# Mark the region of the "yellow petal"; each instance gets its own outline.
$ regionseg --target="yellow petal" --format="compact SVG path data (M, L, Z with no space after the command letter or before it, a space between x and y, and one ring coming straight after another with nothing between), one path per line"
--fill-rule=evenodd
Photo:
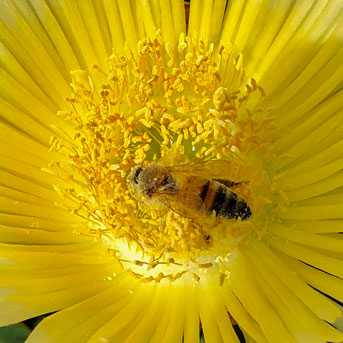
M337 276L341 278L343 277L343 264L342 260L328 256L310 249L298 244L281 239L277 239L268 237L266 240L272 247L277 249L281 251L287 255L294 257L310 265L332 274Z

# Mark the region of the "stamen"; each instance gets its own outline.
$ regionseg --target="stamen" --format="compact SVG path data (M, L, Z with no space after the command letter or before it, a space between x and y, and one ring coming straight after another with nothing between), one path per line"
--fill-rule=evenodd
M272 153L269 148L270 133L273 129L270 112L258 106L265 93L253 78L247 86L242 83L244 71L242 55L231 56L232 45L219 46L217 63L212 44L207 49L203 41L197 42L188 37L180 36L178 50L172 50L164 43L158 33L155 39L140 40L135 50L126 45L123 56L115 52L109 59L109 73L94 65L102 84L95 83L82 71L74 71L72 75L74 95L68 99L72 109L58 114L72 125L68 131L61 131L61 138L52 137L50 150L57 152L63 157L59 163L53 163L46 169L72 186L63 188L56 188L65 206L73 213L87 220L89 227L89 233L108 246L109 250L125 269L130 270L132 275L143 282L160 282L165 279L176 280L188 273L196 282L207 269L217 268L216 258L220 255L223 261L229 261L239 242L248 235L257 233L262 220L259 216L272 197L272 187L266 186L271 184L263 171L263 159L271 159ZM166 166L216 159L231 161L230 175L237 178L244 175L246 182L235 186L235 193L247 201L253 213L252 219L244 221L219 219L213 214L198 221L190 219L167 206L151 207L144 205L140 199L135 199L128 185L127 177L133 168L154 161ZM138 167L132 177L136 184L142 168ZM225 269L219 275L219 283L224 283ZM286 202L281 188L278 195Z

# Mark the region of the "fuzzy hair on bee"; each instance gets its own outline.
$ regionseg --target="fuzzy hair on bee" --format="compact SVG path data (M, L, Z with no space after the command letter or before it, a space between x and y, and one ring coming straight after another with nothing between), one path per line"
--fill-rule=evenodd
M214 177L217 175L223 175L229 166L227 161L207 161L194 164L187 164L175 166L164 166L157 164L151 164L135 167L131 172L128 178L128 183L135 197L139 199L149 207L159 209L166 207L187 218L196 218L200 215L210 215L214 212L217 217L236 220L247 220L252 216L252 212L249 206L245 200L237 195L232 188L241 182L238 182Z

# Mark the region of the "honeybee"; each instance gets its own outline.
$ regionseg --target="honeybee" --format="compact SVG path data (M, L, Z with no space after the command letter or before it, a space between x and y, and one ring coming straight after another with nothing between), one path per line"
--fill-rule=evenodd
M242 220L247 220L252 216L252 212L246 201L235 193L233 188L242 182L235 182L221 178L215 177L226 173L227 175L231 164L226 161L207 161L193 164L187 164L176 166L164 166L156 164L150 164L133 168L128 177L128 182L133 193L147 205L153 208L158 208L165 206L171 209L178 214L188 218L199 218L200 214L210 215L214 212L217 217L236 220L240 218Z

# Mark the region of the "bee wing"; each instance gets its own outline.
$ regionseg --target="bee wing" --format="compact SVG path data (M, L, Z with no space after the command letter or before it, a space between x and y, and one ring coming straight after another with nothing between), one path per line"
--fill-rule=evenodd
M206 179L212 179L216 181L220 182L226 185L227 181L230 185L244 181L242 177L243 175L242 171L229 160L209 160L207 161L201 161L187 164L183 164L174 166L167 167L171 172L180 173L185 173L195 175L202 177Z
M191 219L196 219L197 217L195 214L186 207L183 206L182 209L179 203L178 205L176 202L171 202L169 199L168 202L163 201L165 200L160 199L158 200L164 205L174 212L183 217Z
M194 208L200 209L202 204L202 200L199 196L199 191L190 191L189 189L187 193L183 193L182 197L182 201L175 196L175 192L169 191L163 190L165 191L157 191L152 194L157 199L164 205L176 213L184 217L192 219L196 219L199 215L199 210L195 210Z

